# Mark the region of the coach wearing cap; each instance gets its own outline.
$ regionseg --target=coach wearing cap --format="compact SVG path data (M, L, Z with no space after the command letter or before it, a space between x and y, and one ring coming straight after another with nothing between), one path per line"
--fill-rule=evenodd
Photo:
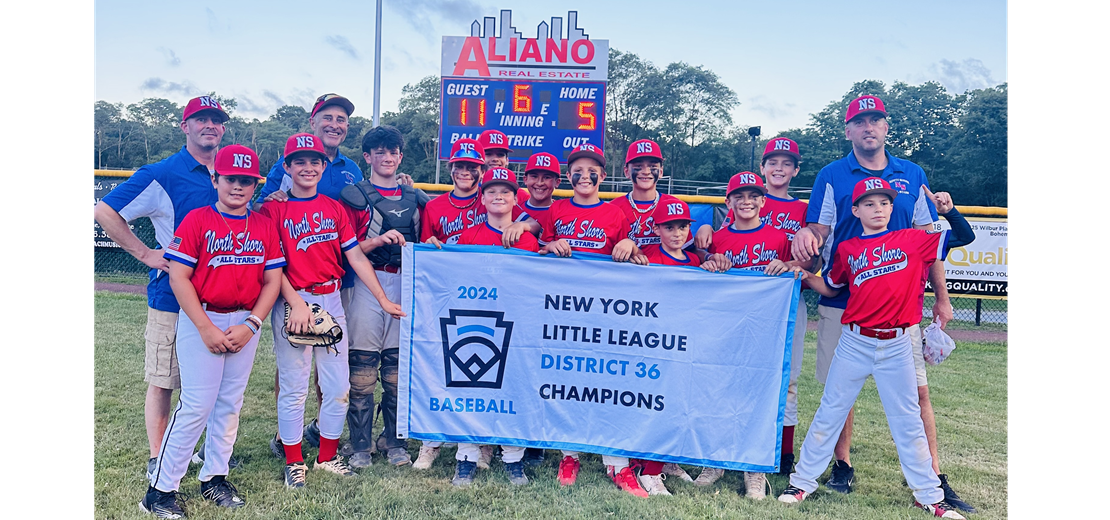
M98 202L94 209L94 218L110 238L130 254L150 268L150 280L147 287L148 313L145 334L145 381L149 382L145 402L145 422L151 457L148 462L148 476L159 451L169 418L172 391L181 387L175 348L176 328L179 306L169 284L168 263L162 256L173 237L174 231L186 214L193 210L217 202L217 193L210 176L218 149L225 131L224 123L230 118L217 101L208 95L191 99L184 109L180 127L186 138L186 144L179 152L157 163L145 165ZM159 249L149 249L131 230L127 223L141 217L149 217L153 224Z
M824 167L815 180L806 217L807 225L797 232L792 243L792 257L805 261L817 255L832 232L832 239L821 255L827 271L836 246L842 241L862 234L862 226L851 210L853 189L857 182L868 177L879 177L885 180L898 192L888 226L891 231L912 228L931 229L937 215L924 170L912 162L894 157L884 149L889 127L885 106L879 97L864 95L853 100L846 109L845 136L852 144L852 150L847 156ZM836 298L821 297L818 307L819 316L816 378L824 385L841 330L841 321L849 291L844 289ZM916 365L919 403L935 471L939 474L935 421L929 396L924 361L921 354L921 329L916 325L909 327ZM835 449L836 460L826 487L844 493L850 492L854 476L849 457L854 411L850 413ZM946 288L944 262L935 262L927 273L936 295L933 317L942 327L954 316ZM974 513L973 508L962 501L948 485L945 474L940 476L946 500L958 508ZM941 192L935 195L936 200L950 202L949 194ZM924 286L926 272L922 273L922 290Z

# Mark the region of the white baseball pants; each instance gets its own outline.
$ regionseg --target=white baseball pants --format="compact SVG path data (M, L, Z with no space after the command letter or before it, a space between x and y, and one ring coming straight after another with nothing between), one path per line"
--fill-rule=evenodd
M621 468L629 466L629 458L625 457L605 455L602 455L603 464L607 466L613 466L617 468ZM575 451L561 450L563 457L570 456L577 460L579 458L580 452Z
M480 456L480 444L458 443L456 454L456 460L460 461L469 460L467 461L477 462ZM521 461L526 448L522 446L513 446L501 445L502 453L501 458L504 463L513 463Z
M318 424L321 436L330 439L338 439L342 434L348 406L349 382L347 326L339 292L322 295L315 295L302 291L297 292L308 304L318 303L333 316L343 331L343 337L335 346L338 350L338 356L324 348L293 347L282 334L285 314L285 299L279 296L272 311L272 326L274 333L274 351L278 370L279 390L277 401L278 431L283 444L294 445L302 442L306 398L308 394L311 369L314 358L322 395Z
M846 419L867 377L873 376L899 457L902 471L917 501L924 504L933 504L944 499L937 474L932 470L932 461L921 417L909 333L887 340L869 338L852 331L845 324L833 357L821 402L801 448L801 457L789 483L811 494L818 488L817 479L827 468Z
M215 354L207 350L197 328L182 311L178 316L176 349L181 381L181 391L177 406L170 418L163 440L151 483L156 488L165 492L178 490L181 480L187 471L192 453L206 425L208 431L205 444L204 464L198 475L199 481L209 481L213 476L229 474L228 462L236 439L244 393L253 364L259 338L257 333L240 352ZM245 310L226 314L211 312L206 313L214 325L222 330L242 323L250 312Z

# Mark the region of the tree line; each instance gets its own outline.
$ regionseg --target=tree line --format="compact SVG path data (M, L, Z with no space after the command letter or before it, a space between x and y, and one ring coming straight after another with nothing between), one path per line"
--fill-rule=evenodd
M924 169L934 190L950 191L959 205L1007 206L1007 84L952 95L936 81L915 85L865 80L854 84L841 98L832 100L802 128L789 129L777 135L760 135L756 140L756 157L769 139L783 135L798 142L803 158L795 187L811 187L819 169L850 152L851 144L845 140L843 118L848 102L862 94L878 95L886 105L890 127L886 148L895 156L912 160ZM611 48L606 103L606 132L604 148L616 175L628 143L648 137L663 146L669 175L681 179L726 183L731 174L749 169L752 143L747 126L734 122L729 112L739 104L738 96L712 70L678 61L661 68L633 54ZM149 98L130 104L95 102L95 168L134 169L176 153L183 143L178 126L183 107L163 98ZM397 111L382 113L382 123L396 126L405 135L406 145L402 170L421 182L435 181L440 86L438 76L428 76L403 88ZM236 100L211 93L229 112L223 144L241 143L257 151L265 173L280 158L286 138L293 133L309 131L307 109L287 104L265 119L247 119L236 113ZM361 152L361 136L373 125L368 117L351 116L348 135L340 151L366 168Z

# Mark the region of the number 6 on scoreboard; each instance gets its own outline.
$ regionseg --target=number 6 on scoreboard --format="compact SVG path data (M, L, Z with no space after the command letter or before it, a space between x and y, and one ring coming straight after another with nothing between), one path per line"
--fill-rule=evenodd
M531 112L532 108L531 85L526 85L518 84L513 86L513 112Z

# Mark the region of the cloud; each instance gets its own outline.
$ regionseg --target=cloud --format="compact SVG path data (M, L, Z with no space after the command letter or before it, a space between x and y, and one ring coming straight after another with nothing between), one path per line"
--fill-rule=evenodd
M944 59L930 66L928 79L939 81L950 93L961 94L969 90L992 87L999 83L991 77L991 72L980 59L969 58L960 62Z
M264 119L274 114L279 107L286 105L300 106L308 110L312 105L318 95L313 88L302 88L282 93L266 89L262 90L261 93L236 91L234 97L238 103L237 112L243 114Z
M773 119L787 116L793 113L796 103L787 103L780 105L774 102L765 96L761 95L749 99L748 108L754 111L763 113Z
M208 29L210 33L219 34L230 31L230 24L223 24L212 10L206 7L205 9Z
M165 94L179 94L191 97L204 94L206 93L197 87L191 82L187 81L180 83L167 81L161 78L155 77L147 79L139 86L140 90L157 92Z
M165 47L159 47L158 50L165 56L167 64L172 67L176 67L180 65L182 60L177 56L173 50Z
M326 43L355 60L360 61L360 56L358 52L346 37L339 35L332 35L325 38Z
M409 0L404 2L390 2L388 6L401 14L401 19L406 21L431 41L438 41L437 33L434 29L430 15L434 13L440 20L450 20L454 22L461 20L467 21L465 28L469 28L469 21L481 18L484 13L494 16L499 16L472 0Z

